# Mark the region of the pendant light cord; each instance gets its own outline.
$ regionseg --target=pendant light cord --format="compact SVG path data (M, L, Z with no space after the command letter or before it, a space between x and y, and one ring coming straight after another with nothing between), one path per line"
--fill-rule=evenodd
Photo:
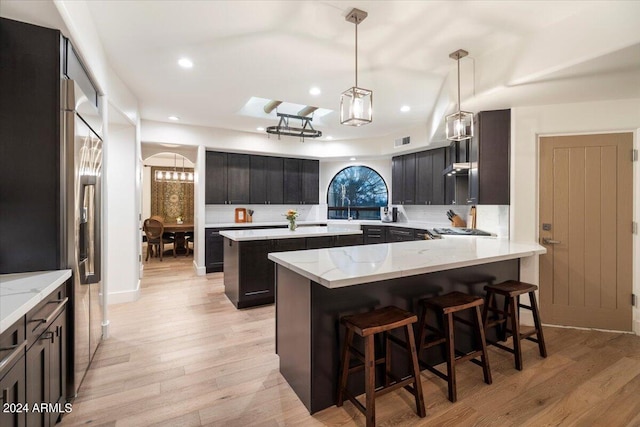
M358 87L358 25L359 21L357 15L355 18L355 86Z
M458 104L458 112L461 112L460 93L460 69L459 64L460 56L458 53L457 62L457 86L458 92L457 96Z

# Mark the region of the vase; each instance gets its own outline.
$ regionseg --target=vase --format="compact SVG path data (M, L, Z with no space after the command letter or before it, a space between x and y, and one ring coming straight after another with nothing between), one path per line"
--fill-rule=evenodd
M296 227L296 223L295 220L290 220L289 223L289 230L291 231L295 231Z

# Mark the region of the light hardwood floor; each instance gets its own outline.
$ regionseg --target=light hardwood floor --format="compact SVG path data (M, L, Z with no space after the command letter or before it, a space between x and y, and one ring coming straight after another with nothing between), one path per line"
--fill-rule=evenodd
M167 257L161 264L156 258L146 264L140 301L110 306L111 337L100 346L71 412L62 420L62 426L88 425L95 426L246 426L253 425L276 426L364 426L364 418L348 401L342 408L332 407L311 416L279 373L277 357L274 352L274 306L238 310L225 298L222 272L199 277L192 272L192 257ZM490 348L493 385L483 384L481 369L469 362L458 366L458 403L452 404L447 399L445 382L429 373L421 374L428 417L421 419L415 413L411 395L402 389L377 399L377 423L381 426L640 426L640 337L632 335L546 327L545 332L549 357L540 359L535 343L524 342L524 371L515 371L511 354Z

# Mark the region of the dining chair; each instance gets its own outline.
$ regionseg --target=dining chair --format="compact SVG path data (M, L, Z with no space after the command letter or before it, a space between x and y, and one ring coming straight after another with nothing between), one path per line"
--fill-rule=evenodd
M147 240L147 253L145 261L148 261L150 254L154 247L156 247L161 261L163 260L164 245L168 243L173 243L174 247L173 246L174 258L176 255L175 240L164 236L164 224L156 219L149 218L144 221L143 227Z

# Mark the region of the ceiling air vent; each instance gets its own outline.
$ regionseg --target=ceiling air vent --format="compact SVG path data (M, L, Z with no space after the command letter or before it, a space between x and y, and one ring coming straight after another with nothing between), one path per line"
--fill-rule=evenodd
M410 144L410 137L408 136L406 137L395 139L394 143L394 147L398 147Z

